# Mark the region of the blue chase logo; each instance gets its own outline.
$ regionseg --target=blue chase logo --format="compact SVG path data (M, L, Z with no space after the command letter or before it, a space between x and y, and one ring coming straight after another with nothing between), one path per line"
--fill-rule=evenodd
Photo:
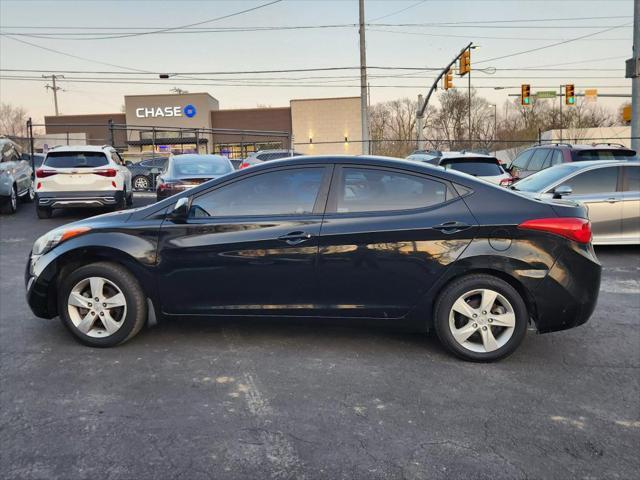
M192 104L188 104L183 108L183 112L186 117L191 118L195 116L197 112L196 108Z

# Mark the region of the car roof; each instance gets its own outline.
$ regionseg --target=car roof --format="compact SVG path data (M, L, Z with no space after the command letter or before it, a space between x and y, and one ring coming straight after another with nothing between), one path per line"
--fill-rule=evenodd
M579 170L598 166L602 167L607 166L640 166L640 161L614 160L592 160L586 161L568 162L559 164L550 168L562 167L568 170Z
M105 145L101 146L89 145L74 145L70 146L66 145L58 145L51 147L47 153L52 151L59 152L63 152L67 151L72 152L103 152L106 150L114 150L113 146Z
M633 150L621 144L611 143L583 144L555 143L548 144L536 145L528 148L560 148L576 150L610 150L633 151Z

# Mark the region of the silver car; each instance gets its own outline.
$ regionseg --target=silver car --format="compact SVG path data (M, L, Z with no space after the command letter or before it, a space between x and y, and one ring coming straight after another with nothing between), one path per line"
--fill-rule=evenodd
M605 161L599 160L567 163L548 168L532 175L516 183L511 188L527 195L542 198L563 198L578 201L587 206L589 218L592 224L593 244L640 244L640 161Z
M23 158L16 143L7 138L0 138L0 212L10 214L15 213L17 209L18 199L29 202L34 200L34 192L32 176L32 170L30 161Z

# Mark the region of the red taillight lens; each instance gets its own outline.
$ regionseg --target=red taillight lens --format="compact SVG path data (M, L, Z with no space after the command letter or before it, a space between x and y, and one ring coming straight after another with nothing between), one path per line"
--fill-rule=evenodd
M500 185L503 186L509 186L513 183L514 179L512 178L507 178L500 180Z
M36 170L36 177L39 178L44 178L58 174L57 173L57 171L53 170L49 170L40 168Z
M591 241L592 235L590 222L582 218L571 218L560 217L556 218L549 218L528 220L520 224L519 228L523 229L536 230L542 231L562 236L580 243L587 243Z
M240 164L239 169L243 169L248 167L251 165L248 163L244 162Z
M98 170L91 172L95 174L106 177L115 177L117 173L118 172L114 169L107 169L103 170Z

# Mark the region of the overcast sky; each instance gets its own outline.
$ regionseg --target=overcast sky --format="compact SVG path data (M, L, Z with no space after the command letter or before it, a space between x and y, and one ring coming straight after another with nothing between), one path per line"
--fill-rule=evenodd
M189 33L161 33L123 38L96 39L104 34L141 28L168 28L196 23L265 4L273 0L155 1L151 0L67 1L0 0L1 34L20 34L12 37L0 36L0 64L2 76L29 75L39 77L41 73L7 72L12 69L103 71L108 72L208 72L330 67L355 67L360 64L357 27L261 31ZM598 86L600 93L630 93L630 80L624 79L624 59L631 56L633 0L493 0L366 0L367 22L388 25L367 27L367 57L369 66L420 67L441 67L471 40L481 46L473 52L472 64L477 68L494 67L498 70L492 75L475 70L471 81L477 87L512 86L510 90L479 89L481 94L501 106L509 93L518 93L521 82L531 83L533 91L573 82L579 90ZM67 80L60 80L59 102L61 114L120 112L124 94L168 93L173 86L193 92L206 91L219 100L221 108L244 108L259 105L287 106L290 99L360 95L356 70L245 76L244 83L270 81L272 86L221 86L214 83L237 82L241 75L201 76L207 80L171 79L157 85L78 83L70 80L81 74L66 74ZM198 28L340 25L358 23L358 0L285 0L260 9L219 21L203 24ZM424 93L432 83L433 72L370 70L372 103ZM40 81L0 79L0 100L25 107L35 119L53 113L52 95ZM483 59L492 59L588 35L620 25L625 26L547 49L482 63ZM401 23L485 22L473 25L405 26ZM144 77L144 75L88 74L83 75L94 79ZM550 69L539 71L503 70L540 66ZM32 45L64 52L85 59L73 58ZM486 21L525 20L521 23L485 23ZM607 105L617 107L623 100L609 101ZM456 78L454 85L466 85L466 81ZM575 69L570 71L549 70L563 67Z

